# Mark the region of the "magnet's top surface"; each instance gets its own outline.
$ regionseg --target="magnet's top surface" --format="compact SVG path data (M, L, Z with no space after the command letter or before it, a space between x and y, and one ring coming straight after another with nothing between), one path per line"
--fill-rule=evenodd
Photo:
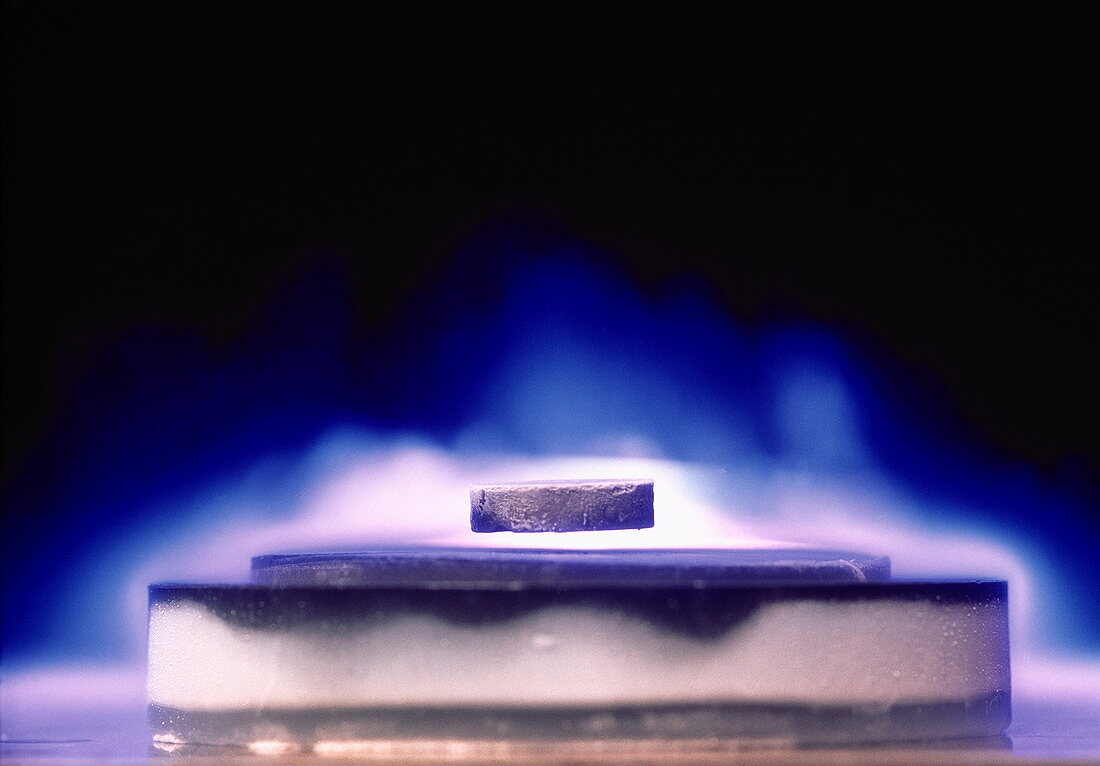
M889 558L858 553L801 549L732 549L566 550L421 547L381 549L357 552L264 555L253 559L252 581L267 584L438 588L445 586L499 588L600 586L630 588L674 585L697 587L776 583L812 583L882 581L890 579Z
M511 483L481 484L471 487L471 529L475 532L561 532L650 528L654 526L653 495L653 481L644 479L560 480Z

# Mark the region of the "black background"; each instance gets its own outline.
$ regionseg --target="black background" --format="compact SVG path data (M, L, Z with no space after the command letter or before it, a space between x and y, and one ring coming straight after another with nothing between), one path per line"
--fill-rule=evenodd
M164 322L198 327L214 343L230 338L312 247L335 243L349 253L359 311L366 326L383 326L418 287L442 273L454 243L477 221L517 210L538 210L596 244L644 290L686 273L705 277L730 313L748 323L783 318L826 319L899 368L958 413L960 432L1002 454L1095 488L1099 454L1095 331L1095 126L1086 119L1095 91L1087 40L1096 25L1084 5L765 6L711 14L681 4L643 13L639 4L606 5L596 14L557 7L377 4L8 3L4 4L3 330L4 474L16 472L66 406L66 389L111 338L134 324Z

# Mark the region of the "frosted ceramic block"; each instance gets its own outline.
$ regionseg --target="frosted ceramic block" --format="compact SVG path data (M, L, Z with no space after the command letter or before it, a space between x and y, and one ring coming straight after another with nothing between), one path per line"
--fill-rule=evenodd
M413 741L542 741L709 740L811 744L919 740L1000 734L1009 720L1009 675L1006 586L1003 582L890 582L882 559L831 554L799 560L794 552L669 551L585 553L433 550L256 559L252 585L155 585L150 588L149 671L150 722L155 742L169 749L188 742L247 748L275 743L323 753L330 747Z
M471 488L471 529L476 532L559 532L650 528L654 525L653 498L653 482L646 480L602 480L598 481L559 481L477 485Z

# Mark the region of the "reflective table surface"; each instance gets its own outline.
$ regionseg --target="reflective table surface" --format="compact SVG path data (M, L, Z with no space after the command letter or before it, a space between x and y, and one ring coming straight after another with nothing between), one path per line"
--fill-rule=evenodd
M746 748L734 742L699 740L670 743L661 741L557 743L521 743L504 740L455 741L417 740L353 742L324 753L281 752L276 745L258 744L251 753L215 751L164 756L150 751L143 669L76 669L66 672L56 671L5 675L0 683L0 762L7 764L195 764L236 763L246 764L405 763L624 763L714 763L779 764L812 762L826 764L1061 764L1100 763L1100 694L1032 699L1018 695L1014 702L1013 722L1005 737L872 747L793 750L773 742Z

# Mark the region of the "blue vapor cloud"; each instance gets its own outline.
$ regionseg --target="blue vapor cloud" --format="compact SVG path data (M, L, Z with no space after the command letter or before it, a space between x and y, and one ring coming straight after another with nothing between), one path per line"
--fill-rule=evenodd
M74 381L58 422L6 490L3 648L7 659L115 659L113 613L63 599L81 572L101 571L105 580L79 592L122 587L95 566L105 556L140 556L144 542L154 536L191 535L206 519L199 515L151 514L149 508L186 508L180 500L261 466L265 520L289 515L312 473L296 457L333 426L352 425L367 433L417 433L464 453L603 454L638 439L639 446L678 460L803 468L843 478L871 467L883 468L927 502L924 516L1009 539L1024 555L1041 557L1065 578L1051 585L1053 642L1089 651L1100 651L1100 605L1091 596L1097 531L1085 503L1068 492L1054 493L1024 466L1005 464L933 427L952 420L950 411L928 419L928 403L899 396L873 359L835 330L808 322L749 326L729 320L702 282L684 279L643 295L586 244L547 227L513 224L487 227L462 246L448 269L410 295L391 322L370 328L359 326L345 258L320 252L235 338L214 342L190 326L139 327L116 339ZM951 517L959 499L978 515Z

